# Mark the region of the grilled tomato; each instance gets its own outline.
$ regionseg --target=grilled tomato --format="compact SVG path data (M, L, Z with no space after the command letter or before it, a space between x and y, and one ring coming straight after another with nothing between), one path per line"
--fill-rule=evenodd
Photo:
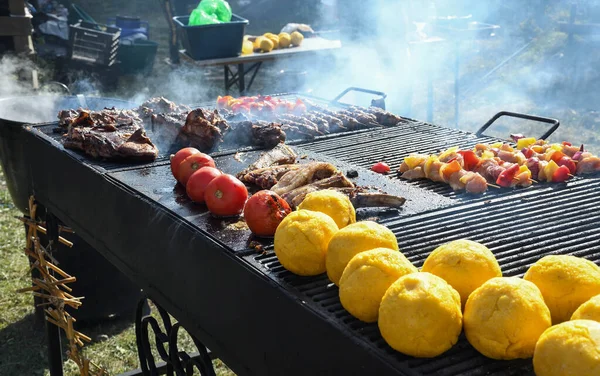
M241 214L244 208L245 203L248 198L248 192L246 186L239 180L233 176L228 174L223 174L213 179L206 188L204 198L209 211L216 216L233 216Z
M216 167L214 160L208 155L200 152L191 155L186 158L181 162L177 171L177 180L184 186L186 186L188 180L192 174L201 168L206 166L211 167Z
M263 190L252 195L246 204L244 210L245 221L250 229L255 235L265 237L274 235L278 226L281 222L291 211L291 209L287 202L274 192L267 190Z
M180 163L188 157L194 154L201 153L198 149L190 147L180 149L177 153L170 156L170 163L171 171L176 180L178 180L177 175Z
M192 174L188 180L186 187L186 192L189 198L193 201L197 203L204 203L205 201L204 195L205 195L206 188L211 181L218 176L223 174L221 171L213 167L206 166L201 168Z
M389 172L390 170L390 168L388 164L384 162L378 162L371 167L371 170L377 173L384 174Z

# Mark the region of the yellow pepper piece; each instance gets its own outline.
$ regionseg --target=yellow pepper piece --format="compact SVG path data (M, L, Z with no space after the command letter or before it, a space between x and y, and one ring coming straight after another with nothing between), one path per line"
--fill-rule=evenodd
M522 165L521 167L520 165L519 173L528 172L532 173L531 172L530 170L526 165Z
M550 160L548 164L544 168L544 175L546 179L547 182L551 182L553 177L554 173L559 167L553 160Z
M484 159L491 159L495 157L494 153L491 151L486 150L486 151L483 152L481 158Z
M443 152L439 155L439 159L442 159L447 156L453 153L454 153L459 150L459 147L457 146L453 146L455 147L452 147Z
M536 139L532 137L530 138L522 138L517 141L517 148L518 150L522 150L524 148L528 147L536 142Z
M491 146L489 147L494 148L500 148L502 146L503 142L497 142L489 145Z
M427 158L421 155L411 154L404 159L404 161L409 168L409 169L413 169L420 165L420 164Z
M431 155L427 160L424 165L424 166L423 170L426 177L429 178L430 174L428 173L430 172L432 163L438 160L438 157L433 155Z

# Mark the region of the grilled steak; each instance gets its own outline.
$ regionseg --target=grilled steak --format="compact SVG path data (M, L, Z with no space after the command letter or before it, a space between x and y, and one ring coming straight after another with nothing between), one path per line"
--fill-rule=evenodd
M371 106L364 111L375 116L378 123L385 126L395 126L404 119L394 114L379 108ZM351 107L350 110L356 110L363 111L360 107Z
M188 114L192 109L185 105L179 105L162 97L156 97L148 100L143 103L139 106L137 110L140 115L145 118L153 115L159 113L183 113Z
M217 110L211 111L200 108L190 112L187 116L184 126L181 129L180 136L192 146L196 147L205 152L212 150L215 146L223 140L223 132L227 130L229 126L225 120L221 118Z
M64 136L63 144L66 148L82 150L87 154L95 158L116 159L127 159L145 161L153 161L158 155L158 150L156 147L146 135L144 129L133 125L116 126L106 125L108 126L88 127L83 127L69 126L68 133Z

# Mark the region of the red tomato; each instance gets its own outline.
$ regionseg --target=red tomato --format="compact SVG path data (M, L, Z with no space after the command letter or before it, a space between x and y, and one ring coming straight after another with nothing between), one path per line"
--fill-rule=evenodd
M564 156L559 160L555 162L560 166L565 166L569 169L570 173L574 175L576 172L576 165L574 161L570 158L568 156Z
M212 167L216 167L214 160L209 155L202 153L197 153L189 156L180 163L177 174L178 174L177 180L184 186L186 186L188 180L192 174L201 168L207 166Z
M176 154L170 156L170 160L171 166L170 164L172 174L178 181L177 175L178 169L182 161L188 157L194 154L201 153L198 149L190 147L179 150Z
M223 174L221 171L213 167L206 166L201 168L195 172L191 175L187 182L186 188L186 192L189 198L193 201L197 203L204 203L205 199L204 197L206 188L211 181L218 176Z
M258 236L274 236L276 230L281 221L292 211L287 202L274 192L267 190L263 190L252 195L245 205L244 212L245 221L252 232Z
M227 174L223 174L213 179L206 188L205 195L205 202L210 212L217 216L233 216L241 214L244 208L244 205L248 197L248 192L246 186L234 176Z
M384 162L379 162L375 164L371 167L371 169L372 171L383 174L389 172L390 170L390 168L388 164Z
M558 168L553 174L551 182L563 182L567 180L569 178L570 172L568 167L563 165Z

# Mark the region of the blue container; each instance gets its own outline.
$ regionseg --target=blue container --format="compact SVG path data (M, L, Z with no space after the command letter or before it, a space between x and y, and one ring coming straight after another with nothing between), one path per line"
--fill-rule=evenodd
M207 25L192 26L188 26L189 20L189 16L177 16L172 18L177 26L182 44L185 49L187 54L194 60L201 60L234 57L239 55L241 51L245 29L249 21L234 14L230 22Z
M135 17L117 16L118 17L108 19L108 25L115 26L121 29L121 38L125 38L132 35L138 34L142 34L149 38L149 23L146 21L142 21L139 17Z

